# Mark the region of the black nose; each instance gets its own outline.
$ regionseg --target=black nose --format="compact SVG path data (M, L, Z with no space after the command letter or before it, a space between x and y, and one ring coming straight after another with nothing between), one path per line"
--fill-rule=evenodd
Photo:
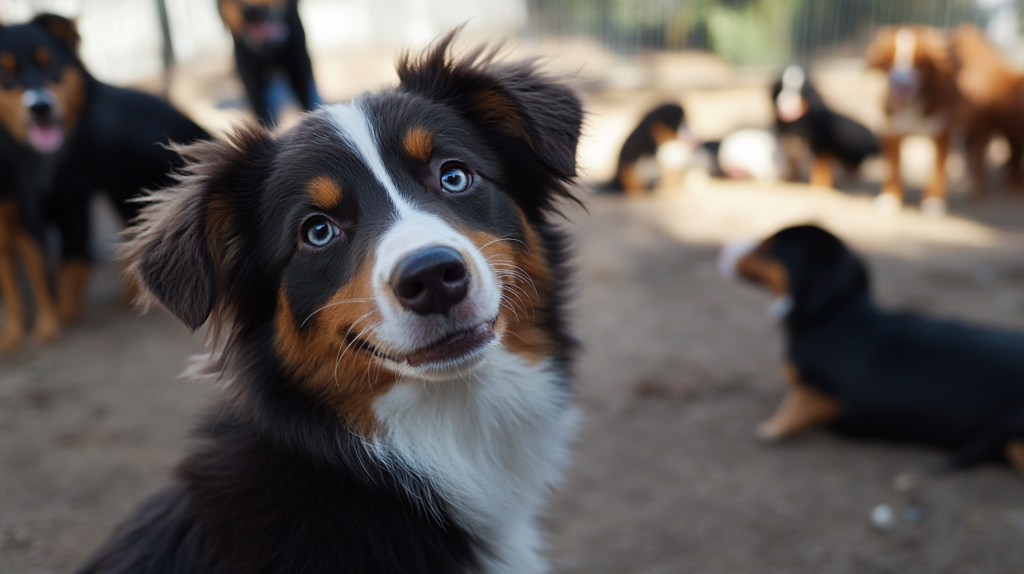
M404 307L420 315L443 314L465 298L469 285L469 276L464 259L454 248L442 246L430 246L415 251L404 258L396 267L392 274L391 285L398 299Z
M29 106L29 110L33 116L40 118L45 118L49 116L52 109L49 103L42 99L37 99Z

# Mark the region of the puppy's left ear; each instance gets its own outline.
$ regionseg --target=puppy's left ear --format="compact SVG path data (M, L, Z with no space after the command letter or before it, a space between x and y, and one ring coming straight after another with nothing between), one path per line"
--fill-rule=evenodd
M872 69L886 71L891 67L894 55L896 29L893 27L886 27L879 31L873 41L869 46L866 51L865 59L868 69Z
M57 39L66 45L72 52L77 54L80 42L80 36L74 21L59 15L48 13L43 13L36 16L31 22L41 26Z
M494 63L494 52L479 49L457 60L450 53L457 29L441 39L418 58L404 56L397 65L401 90L421 95L454 108L476 127L505 163L508 178L519 188L512 191L525 209L547 210L556 196L572 197L563 184L576 176L576 153L583 118L582 103L574 91L537 70L532 62Z

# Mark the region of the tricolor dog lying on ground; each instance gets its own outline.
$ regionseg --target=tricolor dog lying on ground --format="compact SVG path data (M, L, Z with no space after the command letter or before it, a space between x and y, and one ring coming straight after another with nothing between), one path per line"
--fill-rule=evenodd
M404 58L398 65L399 86L308 114L292 129L274 136L258 126L239 130L226 141L197 143L182 150L191 160L176 187L153 194L126 246L131 271L150 296L193 330L209 321L214 351L204 369L220 378L229 395L199 427L197 444L179 467L173 485L144 504L79 572L83 574L174 573L260 574L369 573L547 573L537 515L550 486L558 481L573 423L569 380L574 344L563 319L566 239L551 222L561 200L570 200L583 111L575 93L524 63L499 64L484 50L454 60L451 34L419 58Z
M765 440L780 440L821 424L831 424L839 431L855 436L927 443L954 451L948 465L959 468L989 459L1005 458L1024 475L1024 333L987 329L905 313L894 313L879 308L871 299L866 268L837 237L814 225L787 228L760 242L728 245L719 261L724 274L753 281L771 292L775 300L772 307L782 322L786 337L784 374L789 390L777 413L758 427L758 435Z

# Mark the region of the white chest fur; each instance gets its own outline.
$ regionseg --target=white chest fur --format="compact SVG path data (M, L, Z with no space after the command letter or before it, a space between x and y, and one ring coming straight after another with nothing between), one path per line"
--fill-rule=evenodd
M548 362L536 365L502 349L495 349L472 375L443 383L404 379L375 401L374 409L383 431L368 447L382 462L402 465L430 482L465 527L487 544L493 555L480 557L490 573L526 574L549 571L541 555L542 541L535 519L548 489L559 481L576 418L558 374Z
M898 108L891 113L888 120L888 132L897 135L916 135L935 136L948 129L949 121L945 115L938 113L928 116L924 114L922 104L917 101L913 101Z

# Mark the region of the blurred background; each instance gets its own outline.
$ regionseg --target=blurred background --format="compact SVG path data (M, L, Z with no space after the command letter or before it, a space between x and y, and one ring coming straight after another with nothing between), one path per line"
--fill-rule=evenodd
M962 147L957 142L945 167L950 179L950 215L929 219L913 208L885 216L872 206L886 171L875 161L865 165L857 181L840 181L842 191L782 181L737 181L690 173L637 199L590 193L613 176L621 144L647 110L667 100L685 107L688 127L702 141L718 140L742 128L771 129L775 118L769 88L787 64L803 64L830 106L879 132L884 124L885 75L867 70L862 56L877 31L887 24L920 23L948 30L962 23L975 23L1017 71L1024 71L1023 0L301 0L300 8L322 98L334 103L394 82L393 58L467 22L461 45L507 39L509 57L539 56L544 67L568 78L583 94L588 115L579 156L588 211L570 211L566 225L576 239L579 272L574 321L586 349L579 364L579 400L587 416L568 476L546 519L556 572L1024 573L1024 480L998 464L944 476L930 472L943 453L918 447L845 441L823 431L771 448L755 443L751 430L774 410L783 393L780 332L765 312L767 294L721 279L714 266L719 247L728 239L765 237L785 225L813 222L827 226L865 257L882 306L1024 330L1024 198L997 186L984 202L969 202ZM107 262L95 273L84 320L49 347L29 346L0 359L0 572L21 574L71 571L141 499L163 484L186 444L189 423L217 391L177 377L188 355L202 350L202 341L159 311L139 318L121 302L118 265ZM82 38L81 55L90 72L103 81L162 94L204 127L221 133L250 115L232 58L232 41L213 0L0 0L0 23L19 23L44 10L76 18ZM929 138L909 137L900 166L913 204L930 174L935 152ZM904 505L910 495L923 512L881 530L868 519L877 504ZM101 206L98 252L109 255L119 227ZM1006 143L996 137L987 152L993 165L1006 157ZM914 493L893 485L910 476Z

